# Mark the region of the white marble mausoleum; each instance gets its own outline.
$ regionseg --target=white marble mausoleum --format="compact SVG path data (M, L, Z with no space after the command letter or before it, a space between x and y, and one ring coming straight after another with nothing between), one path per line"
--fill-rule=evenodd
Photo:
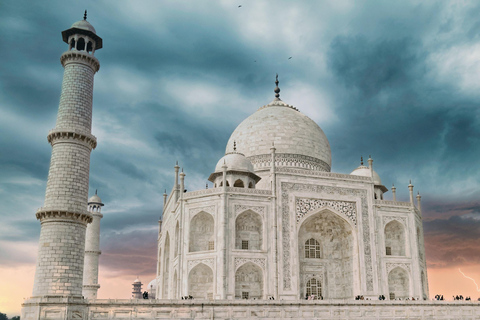
M267 299L296 300L311 297L327 299L353 299L358 295L374 299L383 294L388 299L427 299L428 290L420 200L414 205L413 186L409 184L410 202L398 202L394 192L393 201L385 200L386 188L373 168L373 160L368 158L368 167L362 163L349 174L331 173L332 158L328 138L316 123L297 109L281 100L277 79L274 100L263 106L237 126L228 140L225 154L212 169L209 179L214 188L183 193L186 175L175 166L176 178L170 195L165 194L165 204L158 237L157 297L161 299L175 299L189 295L197 299Z

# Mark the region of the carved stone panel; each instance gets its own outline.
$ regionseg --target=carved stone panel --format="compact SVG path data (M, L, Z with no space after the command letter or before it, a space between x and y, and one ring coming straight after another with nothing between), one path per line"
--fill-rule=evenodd
M235 205L234 209L235 215L236 216L243 212L247 210L251 210L261 215L262 217L263 218L265 214L265 207L263 206L257 206L239 205Z
M194 216L196 214L202 211L209 213L213 216L215 216L215 206L211 205L213 206L206 206L202 207L190 208L189 211L190 218Z
M318 199L314 199L296 198L296 217L297 225L303 217L316 210L325 207L330 208L337 212L341 213L346 219L351 221L355 226L357 223L357 217L356 206L355 202L341 201L324 200Z
M213 270L214 262L214 258L208 258L204 259L188 260L188 272L190 272L192 268L201 263L202 263L208 266Z
M266 260L263 258L248 258L236 257L234 260L235 270L236 270L242 265L248 262L250 262L254 263L258 265L264 270L265 270L266 264Z
M390 271L397 267L400 267L409 272L410 272L410 264L404 263L387 263L386 266L387 274L391 272Z

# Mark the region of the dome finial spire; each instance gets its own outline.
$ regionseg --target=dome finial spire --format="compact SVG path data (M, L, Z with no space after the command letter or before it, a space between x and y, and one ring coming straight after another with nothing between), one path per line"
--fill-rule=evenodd
M363 156L361 156L361 163L362 167L364 164L363 160Z
M97 194L97 190L99 189L96 189L95 194L96 196Z
M276 75L276 80L275 82L276 86L274 90L275 94L275 100L280 100L280 88L278 86L279 83L278 78L278 72Z
M84 16L84 20L88 19L87 18L87 10L85 10Z

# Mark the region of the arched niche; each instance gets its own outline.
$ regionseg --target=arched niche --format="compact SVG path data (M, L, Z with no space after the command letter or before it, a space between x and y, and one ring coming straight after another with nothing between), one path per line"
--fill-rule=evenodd
M164 264L163 285L164 290L163 294L163 298L168 298L169 288L169 275L170 255L170 241L168 232L167 232L165 240L164 251Z
M80 37L78 40L77 45L77 50L80 51L84 51L85 49L85 42L84 38Z
M398 221L394 220L386 224L385 229L385 251L386 255L399 256L405 256L405 229L402 223Z
M189 252L205 251L210 250L214 250L214 242L215 238L214 231L214 220L211 214L202 211L194 216L191 220L190 223Z
M179 253L180 242L179 239L179 222L177 221L175 230L175 234L174 253L174 257L177 257Z
M237 179L234 183L234 187L243 188L244 188L244 183L241 179Z
M422 293L422 297L424 300L428 299L427 292L427 283L425 274L423 270L421 271L421 275Z
M257 213L249 210L242 213L236 218L235 225L235 249L252 250L261 250L263 243L263 225L261 216Z
M263 299L263 285L264 287L263 270L259 266L251 262L247 262L238 268L235 274L235 299Z
M188 278L188 294L192 296L196 299L208 299L213 297L213 272L211 268L204 264L200 263L193 268L190 272Z
M407 271L400 267L396 267L389 272L388 277L389 296L390 300L401 299L403 300L410 297L409 290L409 276Z
M323 210L310 215L303 220L298 230L299 283L299 297L305 298L307 291L307 286L309 279L314 278L318 280L317 285L320 284L323 297L333 299L353 298L354 287L354 270L353 265L355 260L354 245L355 242L352 227L344 218L328 209Z
M172 298L176 299L177 298L178 284L177 271L175 270L174 274L172 287L173 291L173 293Z
M159 276L161 272L161 260L162 262L161 255L161 248L159 248L158 251L157 264L158 262L157 269L157 276Z

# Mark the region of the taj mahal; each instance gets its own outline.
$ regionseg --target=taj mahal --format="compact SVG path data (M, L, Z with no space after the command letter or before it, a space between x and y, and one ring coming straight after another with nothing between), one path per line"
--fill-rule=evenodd
M162 218L158 222L157 277L150 283L153 299L97 299L100 246L100 226L102 201L97 193L89 198L90 153L97 147L97 140L91 132L94 76L101 66L94 53L103 47L103 43L86 16L61 33L68 49L59 58L64 70L62 90L55 128L47 136L52 152L44 205L35 214L41 225L36 271L32 296L22 304L22 319L309 319L479 319L480 309L477 305L463 303L444 303L440 305L430 301L423 235L421 199L411 182L400 190L409 193L409 202L397 202L395 185L389 191L375 171L372 156L365 159L355 156L350 173L331 173L332 157L329 141L321 128L295 107L282 100L277 75L271 103L259 102L258 110L244 120L234 129L225 148L225 155L211 165L210 188L186 192L185 183L188 169L175 165L173 187L163 194Z

